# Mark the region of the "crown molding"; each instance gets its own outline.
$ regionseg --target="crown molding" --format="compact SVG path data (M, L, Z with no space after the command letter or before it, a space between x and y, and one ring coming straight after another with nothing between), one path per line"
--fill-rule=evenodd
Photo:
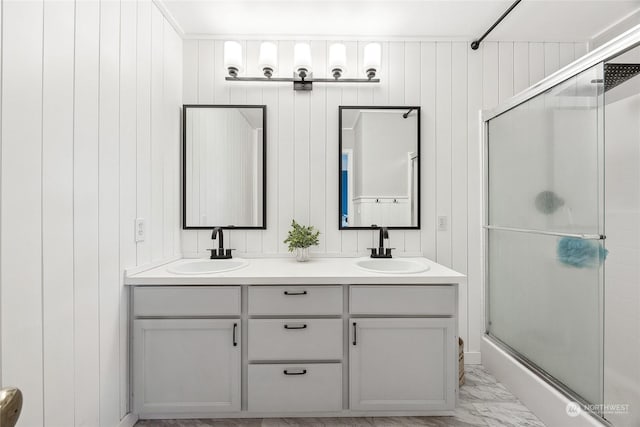
M262 41L332 41L353 42L358 41L365 42L369 41L382 42L462 42L469 43L476 37L472 35L450 36L419 36L367 35L303 35L281 34L266 35L244 34L216 34L186 33L168 8L163 0L151 0L165 18L183 40L225 40ZM592 37L591 41L634 15L640 12L640 8L624 17ZM486 42L516 42L525 40L492 40L489 38ZM561 42L577 43L582 43L586 41L582 40L564 40ZM547 40L543 42L553 43L560 42L557 40ZM224 1L222 0L208 0L211 1ZM330 1L342 1L340 0L327 0ZM421 1L419 0L408 0L411 1Z
M172 14L169 10L165 4L163 0L152 0L153 3L157 8L160 12L170 24L179 36L184 39L185 37L185 32Z
M441 42L469 42L473 40L472 36L453 37L403 36L362 36L352 35L348 36L334 35L293 35L289 34L275 35L217 34L208 34L186 33L183 38L187 40L232 40L255 41L338 41L347 42L352 41L399 42L418 42L422 41Z

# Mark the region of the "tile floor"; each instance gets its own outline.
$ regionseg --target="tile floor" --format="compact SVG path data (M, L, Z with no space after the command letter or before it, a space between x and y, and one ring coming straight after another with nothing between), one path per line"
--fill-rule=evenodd
M543 423L521 403L501 384L481 366L467 366L465 370L465 385L460 389L459 404L453 417L378 417L356 418L279 418L257 419L232 419L164 420L142 420L137 423L135 427L297 427L412 427L416 426L437 427L544 427Z

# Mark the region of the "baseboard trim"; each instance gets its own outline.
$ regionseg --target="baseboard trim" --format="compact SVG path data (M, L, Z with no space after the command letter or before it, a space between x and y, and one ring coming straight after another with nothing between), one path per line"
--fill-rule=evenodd
M374 417L449 417L455 415L455 409L431 410L398 410L394 411L376 410L353 410L345 409L338 412L252 412L244 410L239 412L222 413L218 412L169 413L155 414L150 414L140 413L139 419L144 420L167 419L231 419L244 418L248 419L265 418L317 418L321 420L329 418Z
M480 365L482 361L481 358L481 352L474 351L472 352L465 352L464 355L464 361L465 365Z
M118 426L119 427L133 427L136 423L138 421L138 417L137 415L132 413L128 413L120 422Z

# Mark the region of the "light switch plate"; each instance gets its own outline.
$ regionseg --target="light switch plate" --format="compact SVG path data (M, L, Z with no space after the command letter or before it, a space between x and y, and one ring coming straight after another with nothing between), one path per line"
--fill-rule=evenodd
M448 227L448 217L446 216L438 216L438 231L447 231Z
M138 242L142 242L145 240L146 234L146 223L144 219L142 218L137 218L135 221L135 241Z

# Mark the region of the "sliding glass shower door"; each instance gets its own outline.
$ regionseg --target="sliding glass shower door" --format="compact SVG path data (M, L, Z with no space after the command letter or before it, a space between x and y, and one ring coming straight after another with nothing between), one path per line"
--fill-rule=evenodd
M600 236L604 234L603 201L603 68L601 64L591 68L487 122L487 222L487 332L521 359L588 403L601 403L603 390L603 262L605 250Z

